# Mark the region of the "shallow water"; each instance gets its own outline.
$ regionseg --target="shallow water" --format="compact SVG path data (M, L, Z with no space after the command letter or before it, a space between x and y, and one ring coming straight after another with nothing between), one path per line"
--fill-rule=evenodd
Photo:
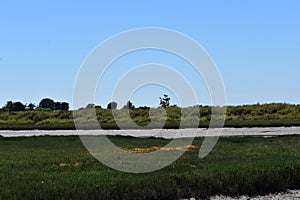
M178 130L172 129L162 129L140 130L78 130L36 130L16 131L8 130L0 131L0 135L4 137L19 137L24 136L28 137L35 136L43 136L47 135L54 136L82 135L117 135L139 137L149 137L170 138L193 137L216 136L245 136L249 135L264 136L269 137L267 136L286 135L291 135L300 134L300 127L270 127L266 128L230 128L202 129L182 129Z

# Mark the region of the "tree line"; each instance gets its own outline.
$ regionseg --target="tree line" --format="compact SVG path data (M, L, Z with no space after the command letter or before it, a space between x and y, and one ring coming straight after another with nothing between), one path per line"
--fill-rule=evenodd
M0 111L0 130L5 130L9 129L13 130L36 129L75 129L73 113L76 112L77 121L87 122L85 129L93 129L88 120L94 120L94 112L89 112L88 108L94 108L99 123L103 129L118 129L113 112L111 112L111 108L116 108L116 105L111 102L107 105L108 109L102 108L93 104L76 111L59 110L55 112L48 112L52 109L63 109L51 101L41 101L44 103L33 108L34 112L14 112L12 113ZM199 121L199 127L209 127L210 119L217 117L212 115L212 109L218 109L218 107L203 105L198 105L182 108L172 105L168 105L165 101L164 105L169 106L165 110L167 116L161 116L163 106L152 108L144 106L137 107L127 102L127 104L114 112L125 128L130 120L142 127L146 126L150 123L153 124L153 129L158 124L163 121L165 122L164 128L178 128L181 122L187 129L191 121L193 125L195 121ZM225 127L250 127L283 126L300 126L300 105L295 104L277 103L271 103L269 104L260 104L233 106L227 106ZM12 111L21 104L17 103L7 103L11 105L6 107ZM129 112L131 119L128 118L128 111L121 108L126 108L130 108ZM30 109L28 104L25 109ZM45 103L44 108L42 105Z
M57 110L63 110L68 111L69 109L69 103L65 102L56 102L53 100L49 98L43 98L37 107L34 103L24 104L21 102L17 102L7 101L6 105L4 105L1 109L2 111L7 112L17 112L29 110L29 111L38 110L48 110L52 111ZM163 97L159 97L160 100L159 105L163 107L163 108L167 108L170 107L170 100L171 98L166 94L164 94ZM106 108L109 109L117 109L118 103L114 101L113 101L109 103L108 103ZM131 101L127 101L127 103L121 108L124 109L135 109L135 107ZM94 104L90 103L85 108L81 108L78 110L96 108L101 108L101 106L98 106Z
M161 107L166 108L170 107L170 102L171 98L166 94L163 94L163 97L159 97L159 104ZM118 103L114 101L111 102L106 105L106 109L117 109ZM124 109L135 109L135 108L134 104L130 101L126 101L128 102L121 108ZM86 109L97 108L101 108L103 107L90 103L84 108L79 108L79 110ZM148 108L145 106L141 107L139 108Z
M68 111L69 109L69 103L65 102L55 102L54 100L47 98L45 98L41 100L38 106L37 107L34 103L24 104L21 102L17 102L7 101L7 103L3 106L1 110L5 112L19 112L29 110L29 111L38 110L48 110L52 111L57 110L63 110Z
M113 101L109 103L108 102L106 109L117 109L118 103L114 101ZM131 101L127 101L127 103L121 108L124 109L135 109L135 107ZM101 106L90 103L91 104L89 104L84 108L79 108L79 110L85 109L98 108L102 108Z

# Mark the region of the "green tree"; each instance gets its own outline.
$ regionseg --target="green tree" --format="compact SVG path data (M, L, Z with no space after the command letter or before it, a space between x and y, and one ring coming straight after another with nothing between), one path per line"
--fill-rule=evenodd
M116 109L117 107L117 103L113 101L114 102L110 102L107 106L107 109Z
M12 111L13 103L12 101L7 101L6 105L3 107L3 110L7 112L11 112Z
M29 103L27 106L28 109L32 111L32 109L33 111L35 107L36 107L34 103Z
M123 109L134 109L135 107L131 101L129 101L126 103L127 104L123 106Z
M63 110L68 111L69 109L69 103L65 102L62 102L61 105L61 110Z
M7 112L14 112L25 111L25 106L24 104L20 102L16 102L8 101L6 105L5 105L3 110Z
M67 110L65 111L69 110L69 104L66 102L55 102L55 105L54 110Z
M44 100L43 98L39 104L39 107L42 108L48 108L52 110L55 110L55 103L52 99L46 98L44 98Z
M167 94L162 95L165 97L159 97L160 101L160 105L164 108L168 108L170 105L170 96L169 98Z
M53 110L62 110L62 106L61 102L56 102L55 101Z

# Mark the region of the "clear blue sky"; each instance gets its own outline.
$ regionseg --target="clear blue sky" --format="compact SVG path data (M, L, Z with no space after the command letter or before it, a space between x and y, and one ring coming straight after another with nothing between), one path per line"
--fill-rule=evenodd
M218 67L225 84L227 95L227 104L240 104L274 102L300 103L300 1L259 0L247 1L236 0L220 1L120 1L63 1L13 1L2 1L0 7L0 106L4 105L7 100L38 103L43 97L49 97L59 101L72 101L73 85L80 66L91 50L98 44L110 36L129 29L144 27L162 27L176 30L193 38L206 49ZM158 96L166 91L159 88L153 89L145 87L135 94L132 100L136 104L154 105L158 101ZM105 91L97 91L96 103L105 106L110 100ZM205 97L199 104L209 103ZM126 65L126 58L122 64Z

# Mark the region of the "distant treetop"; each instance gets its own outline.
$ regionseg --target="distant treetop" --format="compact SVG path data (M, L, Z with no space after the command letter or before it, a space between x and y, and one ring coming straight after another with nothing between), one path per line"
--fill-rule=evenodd
M42 108L47 108L51 110L69 110L69 103L65 102L55 102L51 99L47 98L43 98L39 104L39 107Z
M113 102L111 102L107 105L107 109L116 109L117 107L117 102L111 101Z

